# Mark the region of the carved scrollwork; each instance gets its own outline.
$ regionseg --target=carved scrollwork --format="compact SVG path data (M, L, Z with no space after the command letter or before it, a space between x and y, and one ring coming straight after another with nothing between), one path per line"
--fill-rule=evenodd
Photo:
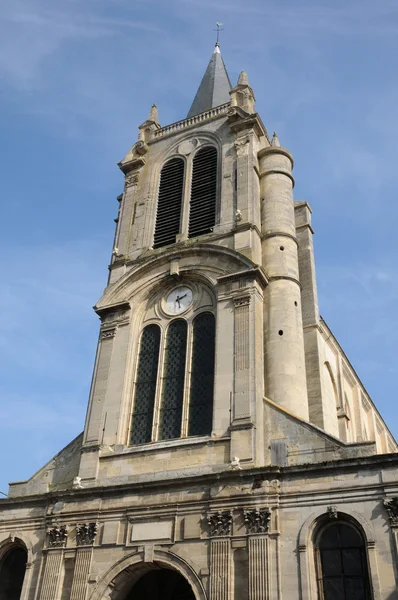
M207 516L207 522L209 526L210 530L210 536L226 536L231 535L232 520L232 516L231 511L227 510L225 511L219 511L212 513Z
M393 498L388 498L384 499L383 503L386 509L389 516L390 522L392 526L398 527L398 497L391 497Z
M244 306L248 306L250 303L250 296L248 295L246 296L234 298L234 302L235 308L239 308Z
M116 328L112 328L114 329L109 329L102 332L101 337L101 339L109 339L114 337L116 333Z
M246 525L248 534L259 534L268 532L271 518L271 512L269 508L264 508L258 509L257 508L244 511L244 518Z
M66 544L68 533L66 526L61 526L55 525L47 530L48 540L48 547L64 547Z
M89 523L80 524L76 525L76 542L78 546L85 545L91 545L93 544L98 531L98 523L93 522Z
M129 186L134 186L138 185L139 179L139 174L137 173L133 173L131 174L126 176L125 179L125 183L126 187Z

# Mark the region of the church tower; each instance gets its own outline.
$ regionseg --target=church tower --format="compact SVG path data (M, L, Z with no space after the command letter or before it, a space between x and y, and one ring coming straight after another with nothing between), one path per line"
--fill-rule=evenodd
M270 137L255 107L255 95L245 71L232 86L217 43L186 119L161 127L156 104L138 130L137 140L118 165L124 177L107 287L94 308L100 319L99 338L84 432L28 481L10 484L9 498L0 501L0 600L283 600L395 600L396 594L398 542L398 458L396 443L333 334L319 315L312 238L311 207L294 199L293 157L275 133Z

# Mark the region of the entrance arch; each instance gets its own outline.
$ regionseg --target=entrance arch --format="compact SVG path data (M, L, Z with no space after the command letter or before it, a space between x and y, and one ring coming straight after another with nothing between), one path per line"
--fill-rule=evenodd
M0 600L20 600L25 574L28 554L26 549L21 545L13 544L8 548L6 549L0 561Z
M207 596L198 574L188 562L172 552L161 550L154 550L151 562L145 562L144 552L135 553L121 559L104 575L91 595L89 600L142 600L180 600L207 600ZM162 591L162 595L155 596L158 589ZM166 589L169 595L165 595Z
M177 571L173 569L159 568L155 570L151 569L139 578L132 588L127 594L123 600L196 600L191 587L187 580Z

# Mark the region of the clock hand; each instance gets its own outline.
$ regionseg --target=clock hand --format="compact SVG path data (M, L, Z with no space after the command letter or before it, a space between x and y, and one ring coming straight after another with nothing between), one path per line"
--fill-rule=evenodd
M183 294L185 295L179 296L179 300L180 300L186 297L187 295L188 294Z

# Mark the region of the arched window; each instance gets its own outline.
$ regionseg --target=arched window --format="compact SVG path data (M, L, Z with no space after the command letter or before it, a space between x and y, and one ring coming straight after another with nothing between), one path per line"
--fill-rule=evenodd
M215 349L215 319L212 313L202 313L193 320L193 340L191 372L188 435L192 436L210 434L212 429L213 403L214 371Z
M156 325L149 325L143 329L141 337L136 380L133 412L130 437L130 444L136 444L150 442L152 437L152 428L158 369L160 342L160 328Z
M0 600L19 600L21 593L26 569L27 557L27 552L25 548L21 546L12 546L11 549L6 552L0 563Z
M211 232L215 224L216 214L217 184L217 149L212 146L205 146L196 153L193 160L189 221L189 229L188 234L189 238L199 236Z
M176 320L171 322L167 334L164 362L163 380L160 410L159 429L158 439L163 440L181 437L182 414L184 394L184 388L186 361L187 333L187 323L183 320Z
M348 522L338 521L323 528L319 534L316 546L316 553L318 576L319 600L367 600L371 599L367 563L367 558L364 539L360 531Z
M184 182L184 160L180 158L173 158L164 165L161 171L158 199L156 221L154 240L154 248L165 246L176 242L176 236L180 231L180 227L182 207Z

